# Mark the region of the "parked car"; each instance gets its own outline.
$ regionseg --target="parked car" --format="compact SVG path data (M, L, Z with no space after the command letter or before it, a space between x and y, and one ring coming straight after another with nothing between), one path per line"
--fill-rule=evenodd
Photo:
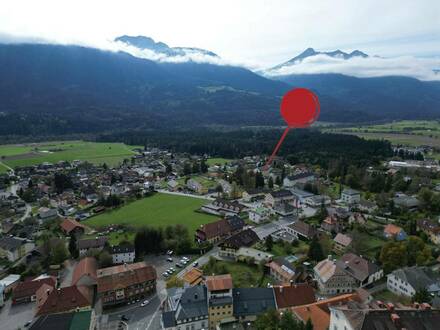
M129 318L125 315L121 315L120 319L123 321L129 321Z
M149 300L146 300L142 302L141 305L143 307L149 304Z
M172 250L168 250L167 253L168 255L172 255L173 253L173 251Z
M174 259L170 258L165 259L169 262L173 262L173 260Z
M194 266L192 267L197 267L198 266L198 262L197 261L192 264Z
M176 267L180 268L184 268L183 267L180 263L176 263Z

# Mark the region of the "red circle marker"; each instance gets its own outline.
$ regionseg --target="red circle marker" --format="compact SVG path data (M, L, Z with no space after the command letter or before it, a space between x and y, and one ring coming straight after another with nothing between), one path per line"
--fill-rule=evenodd
M320 113L320 106L318 98L314 93L307 89L303 88L297 88L288 92L284 95L280 105L280 111L281 115L287 124L288 126L285 130L264 167L265 171L271 163L287 134L290 128L304 128L309 126L316 121Z
M310 126L318 117L320 113L320 105L317 96L309 90L304 88L296 88L286 93L281 102L280 109L281 115L287 124L289 128L302 128Z

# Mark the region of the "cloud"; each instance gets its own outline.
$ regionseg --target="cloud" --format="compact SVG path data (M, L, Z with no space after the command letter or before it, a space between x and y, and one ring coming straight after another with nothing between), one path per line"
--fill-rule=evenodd
M405 56L390 58L385 58L374 56L366 58L356 57L346 60L325 55L317 55L306 58L299 63L283 66L276 70L267 70L263 73L268 76L273 76L299 74L338 73L362 78L367 77L396 76L407 76L423 80L440 80L440 73L437 72L440 67L440 58L418 58L411 56Z

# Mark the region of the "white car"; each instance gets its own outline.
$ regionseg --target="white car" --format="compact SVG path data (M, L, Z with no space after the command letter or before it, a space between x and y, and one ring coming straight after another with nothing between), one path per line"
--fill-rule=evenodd
M149 304L149 300L146 300L142 302L141 305L143 307Z
M185 256L181 258L184 260L189 260L189 258Z

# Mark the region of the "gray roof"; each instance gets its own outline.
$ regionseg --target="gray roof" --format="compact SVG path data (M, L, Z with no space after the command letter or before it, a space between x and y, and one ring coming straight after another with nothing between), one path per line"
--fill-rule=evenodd
M19 248L23 243L24 245L25 241L26 240L14 237L4 237L0 239L0 248L5 249L3 250L13 251Z
M135 251L134 245L128 244L123 244L125 245L121 245L113 246L111 248L111 254L128 253L136 252Z
M438 280L433 272L429 268L425 267L420 267L414 266L412 267L407 267L395 270L392 273L394 276L408 283L416 290L423 289L423 288L428 289L429 286L437 282Z
M349 188L344 188L346 189L343 189L342 193L348 195L357 195L361 193L357 190Z
M177 310L175 319L180 320L197 317L208 316L207 297L207 292L205 286L194 286L185 289L180 299L180 305Z
M233 288L233 297L234 301L233 312L234 316L238 316L257 315L266 311L270 309L276 309L274 294L272 288Z
M174 327L176 325L175 320L175 312L173 311L170 311L162 313L162 321L164 328Z

